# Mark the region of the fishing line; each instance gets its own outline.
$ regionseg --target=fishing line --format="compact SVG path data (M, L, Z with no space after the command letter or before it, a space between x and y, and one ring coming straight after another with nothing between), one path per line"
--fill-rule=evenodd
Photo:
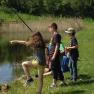
M19 15L15 9L16 8L12 8L12 10L23 23L30 31L30 32L34 32L33 31L26 23Z

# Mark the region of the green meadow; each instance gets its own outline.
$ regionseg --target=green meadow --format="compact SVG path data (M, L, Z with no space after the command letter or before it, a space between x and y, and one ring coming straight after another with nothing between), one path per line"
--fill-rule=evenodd
M49 87L52 81L52 76L48 76L44 77L43 93L41 94L94 94L94 21L90 19L81 19L81 26L82 26L77 33L77 37L79 42L79 49L80 55L78 63L78 75L79 77L77 82L76 83L72 83L69 79L70 75L71 74L67 73L64 74L66 83L68 84L67 86L52 88ZM26 87L23 86L24 79L16 80L9 83L10 87L9 91L6 93L4 94L36 94L37 87L38 83L37 78L35 78L35 74L37 73L37 70L31 68L31 74L33 75L34 79L34 81L30 86ZM59 21L63 20L61 21L66 22L68 23L68 21L72 23L71 27L72 25L73 27L73 18L57 18L52 19L51 17L48 17L48 19L44 17L43 18L43 19L39 17L33 17L33 24L35 25L37 21L44 22L44 21L48 23L44 24L47 26L47 25L55 20L56 23L57 21L59 25ZM68 24L63 24L61 25L65 27L65 28L62 29L61 27L60 32L61 33L63 37L62 41L63 40L66 46L68 45L69 41L69 40L68 36L64 34L63 30L67 27ZM15 17L13 18L10 17L10 15L9 15L5 16L4 16L7 21L14 21ZM26 21L27 19L31 19L32 22L32 18L29 16L23 16L23 18L26 17ZM46 35L43 36L47 36L48 41L49 39L50 38ZM3 17L1 12L0 18L1 17ZM40 29L43 34L46 34L42 32L42 28ZM10 20L7 18L9 16ZM1 91L0 94L3 94ZM35 19L35 24L34 22ZM48 32L47 34L49 35ZM38 24L40 24L39 22ZM59 82L58 83L59 85Z

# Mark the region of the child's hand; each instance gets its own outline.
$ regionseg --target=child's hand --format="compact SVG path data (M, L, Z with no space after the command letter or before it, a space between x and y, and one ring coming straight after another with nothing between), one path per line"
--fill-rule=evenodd
M8 42L11 44L13 44L13 41Z
M17 42L16 40L12 40L14 41L10 41L10 44L13 44Z
M65 52L68 52L72 49L70 47L65 47Z
M68 50L72 49L69 47L64 48L67 50Z
M63 55L65 51L61 51L60 54Z
M52 62L55 58L55 56L52 56L51 60Z

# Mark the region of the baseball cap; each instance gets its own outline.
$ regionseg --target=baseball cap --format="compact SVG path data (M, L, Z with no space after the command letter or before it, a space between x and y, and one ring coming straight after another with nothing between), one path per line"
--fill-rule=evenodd
M70 34L75 33L75 29L71 27L69 28L64 32Z

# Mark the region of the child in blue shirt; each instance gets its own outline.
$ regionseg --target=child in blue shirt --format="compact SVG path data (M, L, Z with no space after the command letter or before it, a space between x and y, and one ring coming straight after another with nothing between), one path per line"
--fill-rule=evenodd
M68 49L70 52L70 66L71 80L73 80L75 82L77 79L77 73L78 75L77 70L77 63L79 55L78 46L78 42L76 37L75 36L76 33L74 28L68 28L67 32L66 30L65 32L69 34L70 40L70 46L65 48Z

